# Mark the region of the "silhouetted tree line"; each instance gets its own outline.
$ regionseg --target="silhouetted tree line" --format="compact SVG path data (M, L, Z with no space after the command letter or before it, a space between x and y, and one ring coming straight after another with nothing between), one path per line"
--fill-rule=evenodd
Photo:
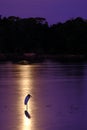
M7 17L1 17L0 15L0 52L7 53L19 53L32 52L46 54L87 54L87 20L86 20L82 18L78 17L74 19L67 20L66 22L62 23L52 24L54 25L49 26L45 18L38 18L40 17L32 18L21 18L13 16Z

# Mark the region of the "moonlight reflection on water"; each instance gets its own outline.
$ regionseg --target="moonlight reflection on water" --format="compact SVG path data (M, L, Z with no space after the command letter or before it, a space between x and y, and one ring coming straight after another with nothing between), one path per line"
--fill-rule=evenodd
M31 107L29 103L28 102L27 107L30 107L28 108L27 109L28 109L26 112L26 106L25 104L24 106L24 101L25 95L31 92L32 88L32 82L29 78L30 76L31 78L30 73L31 70L29 66L23 66L21 65L16 67L19 67L17 69L19 70L19 74L18 79L19 77L18 81L20 93L21 94L19 100L18 99L19 103L18 104L20 105L19 108L19 111L21 110L23 113L24 111L25 117L22 113L23 124L20 124L20 127L22 125L23 130L29 130L29 129L31 126L31 122L29 118L28 117L27 119L28 113L30 118L30 116L29 111ZM20 104L20 101L22 101L22 104ZM24 108L22 109L20 109L20 108ZM26 114L27 111L27 116Z

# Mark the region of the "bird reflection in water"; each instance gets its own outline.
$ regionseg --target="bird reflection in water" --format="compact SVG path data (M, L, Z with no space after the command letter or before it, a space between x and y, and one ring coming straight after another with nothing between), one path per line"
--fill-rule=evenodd
M24 112L26 117L30 119L31 117L28 111L26 109Z

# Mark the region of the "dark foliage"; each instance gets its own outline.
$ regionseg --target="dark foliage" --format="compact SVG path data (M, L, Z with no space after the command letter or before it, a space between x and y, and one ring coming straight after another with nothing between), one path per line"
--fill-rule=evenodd
M79 17L75 19L71 19L67 21L64 23L60 23L54 24L49 27L47 22L45 18L38 18L40 17L34 18L21 18L13 16L11 16L7 18L5 16L4 18L0 17L0 52L9 53L21 53L30 52L46 54L87 54L87 20L85 20Z

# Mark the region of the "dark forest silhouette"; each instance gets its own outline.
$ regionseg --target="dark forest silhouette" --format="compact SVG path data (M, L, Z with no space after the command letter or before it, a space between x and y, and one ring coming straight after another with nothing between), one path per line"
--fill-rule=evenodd
M20 54L25 53L31 53L31 52L39 54L74 54L78 55L80 54L87 55L87 20L86 20L82 18L78 17L74 19L67 20L66 22L62 23L57 23L50 26L48 24L45 18L38 18L40 17L32 18L21 18L13 16L7 17L1 17L0 15L0 52L3 53L16 53Z

